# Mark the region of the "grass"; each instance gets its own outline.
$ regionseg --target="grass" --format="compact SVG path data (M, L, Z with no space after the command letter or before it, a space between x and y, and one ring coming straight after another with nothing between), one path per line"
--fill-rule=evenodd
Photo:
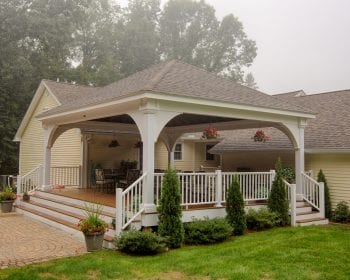
M297 228L278 228L267 231L236 237L226 242L217 245L205 246L187 246L180 249L170 251L157 256L143 257L128 256L115 251L103 251L76 257L66 258L16 269L8 269L0 271L0 279L123 279L174 279L178 280L187 279L197 280L204 279L260 279L264 280L273 279L350 279L350 227L332 225L328 226Z

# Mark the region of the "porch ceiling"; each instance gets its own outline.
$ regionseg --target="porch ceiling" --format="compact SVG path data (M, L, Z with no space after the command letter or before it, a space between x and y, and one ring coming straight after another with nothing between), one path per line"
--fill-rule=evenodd
M166 127L175 127L192 125L203 124L207 124L220 123L227 122L240 121L240 119L221 117L190 114L185 113L178 116L174 118L167 123ZM135 124L134 120L127 114L115 116L103 118L93 120L99 122L112 123Z

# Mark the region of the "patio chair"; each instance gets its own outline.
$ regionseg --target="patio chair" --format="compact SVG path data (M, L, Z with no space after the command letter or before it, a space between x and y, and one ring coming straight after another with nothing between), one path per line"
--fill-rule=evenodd
M139 169L130 169L126 171L128 172L127 173L126 178L125 180L120 180L118 186L120 188L126 189L124 188L126 188L139 178L141 173Z
M95 169L96 184L97 188L101 188L102 192L103 191L105 187L106 189L107 193L109 188L113 189L114 187L114 180L112 179L107 179L105 176L104 170L102 169Z

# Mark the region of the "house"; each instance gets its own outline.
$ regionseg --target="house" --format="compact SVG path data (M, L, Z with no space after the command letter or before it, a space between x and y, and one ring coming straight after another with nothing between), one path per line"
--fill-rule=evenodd
M191 152L180 142L190 142L184 136L202 132L210 124L221 131L249 128L274 127L287 136L294 150L296 177L296 185L286 184L290 196L292 224L317 222L324 223L323 184L316 182L304 172L304 131L308 121L316 118L312 110L243 86L188 64L173 60L154 65L146 69L105 87L89 87L42 80L14 139L20 142L20 174L18 182L18 193L35 190L37 199L26 204L20 201L17 206L18 210L40 216L43 207L52 211L41 216L47 220L54 217L59 208L66 212L68 207L77 202L67 198L68 202L59 198L52 188L56 185L80 185L80 190L88 191L88 187L91 183L91 172L98 170L97 162L104 168L115 169L127 160L136 160L136 169L142 171L139 177L124 190L118 189L109 214L116 213L117 233L136 221L141 221L141 226L157 225L156 207L161 191L162 170L167 165L178 167L183 171L211 171L204 169L212 167L211 172L179 173L182 196L182 205L187 209L191 205L191 212L185 213L183 218L224 216L225 192L234 175L240 176L242 189L246 201L266 200L274 173L268 170L260 173L241 173L212 171L221 165L222 157L207 153L217 139L193 139ZM58 218L63 223L65 212ZM55 208L49 205L55 201ZM80 200L84 195L80 192Z
M350 108L350 90L337 91L308 95L301 91L275 95L278 98L303 107L312 108L317 114L315 119L310 119L305 130L305 170L311 170L315 180L320 169L324 171L328 181L333 207L340 201L346 200L350 204L350 116L349 112ZM258 171L272 169L277 158L281 157L283 162L287 165L294 166L294 149L287 136L280 131L274 128L264 128L264 131L271 137L270 141L263 143L248 141L256 130L246 129L227 132L223 132L224 140L214 147L211 152L222 156L222 166L228 170L238 170L242 169L253 171Z

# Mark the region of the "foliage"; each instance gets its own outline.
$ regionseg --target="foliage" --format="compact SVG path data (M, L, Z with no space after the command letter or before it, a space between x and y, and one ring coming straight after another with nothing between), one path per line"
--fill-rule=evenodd
M227 191L226 206L226 211L227 215L226 217L229 223L233 228L233 233L236 235L242 235L246 228L246 219L244 207L244 203L243 196L240 190L240 186L237 177L235 177L232 182Z
M247 228L260 231L258 230L268 229L273 227L279 224L280 223L278 215L276 213L272 212L265 208L258 209L260 210L249 209L246 219L247 219Z
M13 191L13 189L9 186L7 186L7 188L6 186L2 192L0 192L0 201L12 201L16 199L16 195Z
M322 170L321 168L320 170L317 177L317 181L320 182L324 182L324 191L325 209L325 217L327 218L331 218L332 212L332 206L331 201L329 188L327 182L325 175Z
M218 132L217 128L213 127L210 125L208 127L204 129L202 134L202 138L207 139L212 139L216 138L220 136Z
M262 130L257 130L252 138L254 141L255 142L261 142L265 143L266 141L270 140L270 138L267 134L267 133Z
M273 212L275 212L278 216L280 220L280 226L284 226L290 223L289 212L289 204L287 198L286 190L283 182L282 171L282 163L280 157L277 162L275 167L276 171L276 173L272 186L268 201L268 209Z
M225 240L231 236L233 230L229 223L224 219L210 219L206 218L205 220L195 220L192 222L184 224L185 238L185 244L194 244L196 245L201 244L209 244L221 242Z
M102 206L100 205L96 205L92 204L89 206L90 205L85 205L85 218L80 220L78 227L84 234L88 235L92 235L97 233L102 234L104 234L107 230L108 232L108 224L101 219L100 216L102 212Z
M282 178L284 178L287 182L292 183L295 181L295 172L294 168L287 166L283 166L281 170Z
M158 233L162 236L166 238L168 243L169 247L174 248L180 247L184 239L184 232L183 225L181 219L182 215L181 206L181 196L179 186L179 180L177 175L174 170L168 169L165 174L163 179L161 197L159 203L158 211L159 215L159 220Z
M333 279L342 280L349 279L349 263L350 255L349 228L345 226L338 226L331 225L324 227L293 227L277 228L267 231L241 236L225 242L208 246L189 246L160 255L140 257L130 256L111 250L107 250L49 261L42 264L32 264L21 267L0 270L0 279L100 279L137 279L141 280L150 279L248 279L252 280L271 279L282 279L286 280L301 279L317 279Z
M12 0L10 1L0 1L0 44L1 48L0 65L0 149L0 174L16 174L18 163L18 144L11 141L41 79L47 79L89 85L102 86L116 81L162 60L175 58L241 82L249 81L248 77L244 78L244 72L251 64L256 56L255 42L247 38L241 22L232 15L225 16L221 21L216 18L214 8L203 1L183 0L168 1L162 8L159 0L130 0L126 8L120 8L115 0L97 0L93 1L79 0L75 1L27 0Z
M333 216L332 216L334 221L339 222L348 222L346 221L350 220L350 212L348 204L346 201L342 201L337 204L335 210L334 208Z
M131 230L121 234L115 241L115 244L118 250L126 253L140 255L153 255L162 251L166 248L166 243L164 238L159 236L154 233L146 231L141 231Z

